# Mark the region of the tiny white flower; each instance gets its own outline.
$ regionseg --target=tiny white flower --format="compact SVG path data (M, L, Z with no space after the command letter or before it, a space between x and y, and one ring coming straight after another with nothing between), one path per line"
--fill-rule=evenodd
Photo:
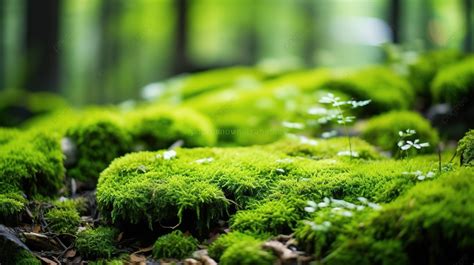
M337 135L337 131L333 130L332 131L324 132L322 133L321 137L324 138L329 138L333 137Z
M358 197L357 199L361 202L365 204L369 201L364 197Z
M353 215L354 214L350 211L344 211L340 212L341 215L347 217L352 217Z
M298 137L300 138L300 143L305 144L312 145L314 146L318 144L319 143L315 140L310 138L303 136Z
M305 125L301 123L292 122L284 121L283 120L282 124L284 127L292 129L304 129Z
M317 107L313 107L308 110L308 114L313 115L322 115L327 113L329 111L325 108Z
M361 211L365 209L365 206L361 205L358 205L356 209L357 211Z
M434 173L430 171L429 171L426 176L426 177L431 178L436 174Z
M352 153L348 150L343 150L345 151L340 151L336 154L339 156L346 156L359 157L359 153L355 151L352 151Z
M378 204L369 202L368 205L369 207L375 210L380 210L382 207L379 205Z
M306 207L303 209L307 212L311 213L315 212L316 209L312 207L308 207L310 206Z
M324 208L329 206L329 204L325 202L320 202L320 204L319 202L317 206L321 208Z
M196 160L195 162L199 164L210 163L215 160L213 159L215 158L209 157L208 158L204 158Z
M285 170L280 168L277 168L276 171L280 173L285 173Z
M312 207L316 208L317 206L317 204L313 201L307 201L307 204L311 207Z
M177 154L175 150L167 150L169 151L165 151L163 154L163 159L168 160L169 160L176 157Z

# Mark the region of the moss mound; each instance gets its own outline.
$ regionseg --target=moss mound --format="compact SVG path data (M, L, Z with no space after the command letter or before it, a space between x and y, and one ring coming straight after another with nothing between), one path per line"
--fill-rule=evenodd
M474 227L469 220L473 213L472 201L473 197L473 188L472 179L474 175L469 169L458 169L452 172L443 174L433 181L425 181L415 186L403 195L390 203L371 209L366 207L359 211L357 207L351 209L350 204L344 204L344 210L352 214L341 214L341 210L335 211L336 206L325 206L316 210L311 221L303 222L296 232L299 242L308 249L313 250L317 257L330 264L378 264L428 264L433 261L440 264L448 264L456 262L461 257L472 258L473 242L471 236Z
M459 141L457 151L460 157L460 163L461 165L470 166L474 166L474 130L469 130L461 140Z
M75 125L71 127L66 131L65 136L76 147L76 161L68 166L67 171L68 176L79 180L96 182L99 174L113 159L122 155L131 150L131 137L125 129L118 118L111 113L107 112L92 111L85 114L88 115Z
M261 248L262 242L258 240L252 239L248 239L241 241L234 244L225 250L220 260L220 264L225 265L269 265L274 264L276 257Z
M20 90L8 90L0 92L0 126L17 126L29 118L49 113L59 109L66 108L68 105L64 99L57 95L46 92L37 92L33 93Z
M220 236L209 246L208 251L209 256L218 261L219 261L223 253L230 247L240 242L256 241L258 240L256 236L251 234L234 231Z
M202 95L188 100L183 103L187 106L196 109L209 116L218 129L218 142L224 145L246 145L271 143L283 137L287 131L281 125L284 120L299 121L307 114L307 110L317 102L317 98L313 94L330 76L329 71L322 69L302 71L285 75L277 78L268 80L257 86L232 88Z
M114 228L104 227L100 227L93 229L87 229L79 233L78 232L76 243L75 241L75 246L79 253L86 258L91 259L96 259L100 258L109 259L116 251L115 243L115 239L118 235L118 231Z
M62 152L57 137L50 133L36 132L30 132L21 135L1 146L0 151L0 182L8 183L22 191L29 196L37 194L50 196L56 193L62 184L64 173Z
M392 110L408 109L414 103L414 91L408 82L403 78L399 76L388 68L382 67L369 67L329 81L323 84L322 87L345 93L357 99L363 100L370 99L371 103L364 108L364 113L376 114Z
M257 82L265 77L265 74L261 71L254 68L242 67L236 66L238 67L232 67L212 70L191 74L193 75L183 75L172 78L164 82L162 89L162 95L158 95L157 98L161 101L167 101L169 102L185 100L199 95L231 86L237 86L241 83L252 82Z
M470 57L459 62L446 67L439 71L432 83L431 90L432 96L436 102L446 102L454 106L463 100L463 98L470 98L474 92L474 58Z
M422 142L428 142L429 146L420 150L416 150L420 153L426 153L433 152L439 141L439 137L437 131L431 126L430 122L417 113L408 111L393 111L388 113L379 115L369 119L365 127L362 132L362 138L373 144L382 148L383 150L390 151L396 156L400 156L400 148L397 144L400 139L399 130L404 132L408 129L416 130L416 134L406 140L411 140L418 139Z
M0 146L9 142L19 136L20 136L20 130L11 128L4 128L0 127Z
M67 208L53 208L48 211L45 215L45 219L48 224L48 227L52 232L60 234L70 234L75 235L80 224L80 218L79 214L75 209Z
M131 113L127 118L129 131L130 131L137 149L154 150L162 149L168 147L178 140L182 140L185 147L189 147L210 146L215 145L217 136L215 128L209 119L203 115L195 111L190 109L165 106L153 106L139 109Z
M157 259L168 258L183 259L190 256L193 251L197 250L198 244L197 240L191 236L185 236L181 231L177 230L166 235L159 237L154 244L153 249L153 257Z
M452 64L456 62L462 58L462 54L458 51L454 50L435 50L424 53L417 57L415 61L409 65L409 78L410 82L413 86L418 94L424 96L429 96L430 92L430 85L432 81L438 72L443 68L448 65Z
M17 187L9 183L5 183L3 179L0 183L0 223L9 224L16 223L20 214L24 209L25 204L27 201L23 195L22 191Z

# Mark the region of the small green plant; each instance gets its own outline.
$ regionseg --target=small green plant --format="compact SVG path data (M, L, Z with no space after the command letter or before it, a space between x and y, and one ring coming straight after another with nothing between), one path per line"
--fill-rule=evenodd
M349 116L345 114L348 106L353 109L365 106L369 104L372 100L356 101L352 100L346 101L342 101L340 97L336 97L333 93L329 93L318 101L323 104L327 104L333 107L334 109L328 111L328 115L324 119L325 122L329 121L336 120L338 124L342 124L344 128L348 142L349 150L347 151L340 151L337 155L353 157L358 157L358 153L352 150L351 137L349 133L348 124L354 122L356 116Z
M399 131L399 137L400 137L396 145L400 148L401 152L405 152L405 157L408 157L410 149L419 150L423 148L429 147L431 145L427 142L425 142L421 143L419 139L417 139L407 140L409 139L416 134L416 131L412 129L407 129L404 131Z
M222 255L228 248L237 243L244 241L248 241L257 240L256 236L252 234L244 233L236 231L234 231L220 236L209 246L208 251L209 256L218 261L219 261Z
M157 259L168 258L183 259L190 256L193 251L197 250L198 244L199 242L193 237L184 235L180 230L176 230L168 234L160 237L159 237L154 244L153 249L153 257Z
M81 255L89 259L93 259L104 258L108 259L116 252L115 241L118 232L115 228L105 227L99 227L94 229L87 229L79 233L78 233L76 242L75 243L76 248Z

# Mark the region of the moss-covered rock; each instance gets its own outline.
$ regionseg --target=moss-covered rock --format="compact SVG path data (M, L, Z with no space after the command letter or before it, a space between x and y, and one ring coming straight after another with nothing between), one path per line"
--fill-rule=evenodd
M161 105L156 106L146 107L132 112L126 117L128 125L128 129L132 136L136 149L153 150L163 149L168 147L178 140L182 140L184 146L189 147L210 146L215 145L217 136L215 128L209 119L203 115L191 109L174 107Z
M364 113L374 114L394 110L407 109L413 104L415 94L412 87L404 78L399 76L388 68L382 67L371 67L347 74L324 83L321 87L336 91L340 91L360 100L365 100L370 99L371 103L364 107Z
M474 58L470 57L459 62L448 66L439 71L432 83L431 90L432 96L436 102L446 102L454 106L462 102L464 98L471 98L474 92Z
M474 166L474 130L469 130L463 138L459 141L457 151L460 157L460 163L461 165L470 166Z
M89 111L83 119L66 131L65 136L75 146L75 150L76 161L67 167L67 176L89 182L96 182L100 172L105 169L110 162L115 158L127 153L131 148L131 137L117 116L110 112L98 111Z
M8 183L22 191L29 196L37 194L50 196L56 193L62 185L64 175L63 158L58 138L53 133L35 132L25 133L18 137L1 146L0 151L0 182Z
M267 251L262 249L262 242L258 240L252 239L247 239L236 243L226 249L221 257L219 264L226 265L272 265L277 258Z
M75 246L79 253L84 257L88 259L95 259L102 258L107 259L111 257L117 250L115 244L115 240L119 232L115 228L105 227L99 227L94 229L87 229L79 233L78 232L76 243L75 241Z
M399 130L404 132L408 129L416 130L416 134L406 139L407 140L413 140L418 139L422 142L428 142L430 146L416 151L420 153L426 153L433 152L439 141L439 137L437 131L431 126L430 122L417 113L408 111L393 111L388 113L382 114L369 119L362 132L362 138L386 151L391 151L393 155L398 156L400 155L400 147L397 145L400 140Z
M153 256L155 259L170 258L179 259L183 259L190 256L192 252L197 250L198 244L199 243L196 239L191 236L187 236L180 231L176 230L168 234L160 237L156 241L153 246Z
M75 209L67 208L54 208L47 211L45 215L45 219L48 224L48 227L52 232L60 234L70 234L74 235L77 231L80 224L80 218L79 214Z

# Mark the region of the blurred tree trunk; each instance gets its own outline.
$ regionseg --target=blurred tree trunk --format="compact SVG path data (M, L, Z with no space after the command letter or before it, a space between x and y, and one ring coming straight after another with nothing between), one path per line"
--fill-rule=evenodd
M120 80L121 76L115 75L116 71L120 63L120 44L122 40L120 38L120 28L119 24L123 9L123 4L122 0L116 1L102 1L100 8L100 14L99 27L101 31L100 33L99 56L100 56L98 65L99 65L97 72L97 81L92 96L90 100L99 103L109 103L114 100L116 89L120 86Z
M58 91L58 60L59 26L59 20L60 0L26 0L26 47L27 67L25 88L32 91Z
M188 40L187 32L188 22L188 10L189 0L176 0L176 16L175 45L174 68L174 73L180 73L188 71L190 66L189 61L187 54Z
M388 20L390 27L392 31L392 39L393 43L400 43L401 41L400 37L401 20L402 0L390 0L390 4L388 6L389 10L388 8L389 13L388 15L389 19Z
M471 0L465 0L463 1L464 7L463 5L464 9L465 15L464 13L465 19L465 33L464 46L464 50L467 52L472 52L473 50L473 24L472 17L473 1Z

